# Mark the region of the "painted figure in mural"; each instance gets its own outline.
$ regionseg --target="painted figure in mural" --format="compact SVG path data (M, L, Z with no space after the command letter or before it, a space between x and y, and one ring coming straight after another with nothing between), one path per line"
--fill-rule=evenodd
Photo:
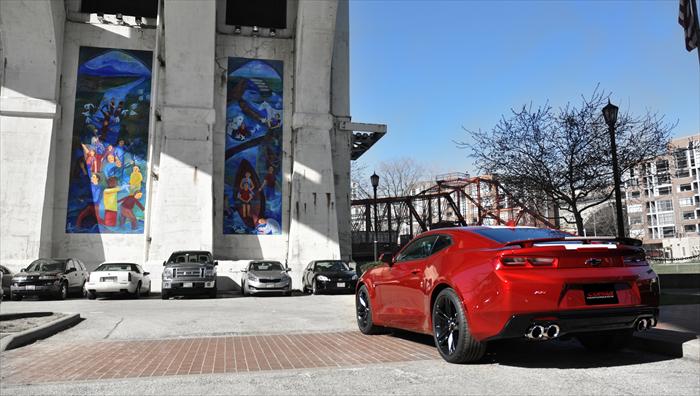
M134 192L139 190L141 189L141 185L143 178L143 176L138 166L134 166L131 173L129 181L130 188L130 192Z
M280 233L280 228L279 224L273 219L269 219L262 217L258 219L256 229L256 233L260 235L271 235Z
M264 191L265 197L269 200L273 199L275 193L276 177L275 170L273 166L269 166L268 171L264 178L262 183L258 191Z
M120 187L117 186L117 178L112 176L107 179L107 188L103 192L104 197L103 202L104 207L105 211L103 224L107 226L115 226L117 222L117 215L118 205L117 194L120 190Z
M135 191L132 195L129 195L123 198L119 199L121 210L119 218L119 225L121 226L127 222L125 221L130 221L132 230L137 228L137 219L133 212L134 205L138 207L143 211L144 207L139 201L143 194L139 191Z
M250 203L254 198L254 190L255 186L251 178L250 172L246 172L245 177L241 179L239 186L238 198L242 203L242 216L245 218L251 218L250 207Z
M79 214L76 221L76 225L79 227L85 227L89 225L86 223L97 224L102 223L99 214L99 207L102 194L102 187L100 183L100 176L96 173L92 173L90 178L91 184L91 203L86 206Z
M126 152L125 141L124 139L119 139L118 144L116 148L114 148L114 153L123 165L124 161Z
M245 122L241 122L237 129L235 134L234 139L239 140L244 140L249 137L250 137L251 133L248 129L245 124Z
M280 128L282 124L280 114L278 113L266 121L267 124L269 129L275 129Z

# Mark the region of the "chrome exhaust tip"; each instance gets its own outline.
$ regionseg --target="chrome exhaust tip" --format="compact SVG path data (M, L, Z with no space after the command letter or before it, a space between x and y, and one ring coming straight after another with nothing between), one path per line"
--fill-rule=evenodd
M656 320L653 318L649 318L648 320L647 329L649 329L656 326Z
M637 322L636 329L638 331L642 331L647 329L648 328L647 323L647 319L642 318Z
M550 339L558 337L560 332L560 328L557 324L553 324L546 327L545 333L547 338Z
M530 327L530 328L526 333L526 337L530 339L542 339L545 333L545 330L543 326L539 325L537 325Z

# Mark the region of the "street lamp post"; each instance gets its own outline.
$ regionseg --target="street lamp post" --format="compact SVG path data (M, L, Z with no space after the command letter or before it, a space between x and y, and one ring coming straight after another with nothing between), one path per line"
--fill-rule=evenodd
M379 183L379 177L375 172L370 178L373 189L374 195L374 241L373 245L374 249L374 261L377 261L377 245L378 233L377 200L377 190Z
M616 205L616 218L618 237L620 238L624 238L625 234L620 185L621 185L617 155L615 132L615 126L617 119L619 108L608 101L608 103L602 110L605 121L609 128L609 132L611 141L611 150L613 167L614 189Z

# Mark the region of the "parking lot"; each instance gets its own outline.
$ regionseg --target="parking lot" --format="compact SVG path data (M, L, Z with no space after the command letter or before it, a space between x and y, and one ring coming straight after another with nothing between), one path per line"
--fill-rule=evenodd
M2 302L2 313L29 311L79 312L84 320L76 326L34 344L2 353L2 394L79 393L122 394L126 393L153 394L173 393L180 394L301 394L414 393L429 394L527 394L556 393L581 394L696 394L700 391L699 362L629 349L617 354L593 354L584 350L574 340L540 343L512 341L492 345L481 363L470 365L450 365L440 359L429 337L399 332L377 336L363 336L356 330L353 295L295 295L291 297L242 297L232 294L213 299L198 298L162 300L157 295L146 299L118 299Z

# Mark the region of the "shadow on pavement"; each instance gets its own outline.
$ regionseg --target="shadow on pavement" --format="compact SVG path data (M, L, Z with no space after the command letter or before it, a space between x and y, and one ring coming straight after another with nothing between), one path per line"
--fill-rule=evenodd
M488 344L486 356L477 364L497 364L517 367L532 368L580 369L634 365L675 359L674 357L661 355L630 349L625 349L620 351L597 353L588 351L574 339L568 340L557 340L542 342L533 342L525 340L507 340L493 341ZM433 336L407 332L398 330L391 330L391 336L433 347L435 346Z

